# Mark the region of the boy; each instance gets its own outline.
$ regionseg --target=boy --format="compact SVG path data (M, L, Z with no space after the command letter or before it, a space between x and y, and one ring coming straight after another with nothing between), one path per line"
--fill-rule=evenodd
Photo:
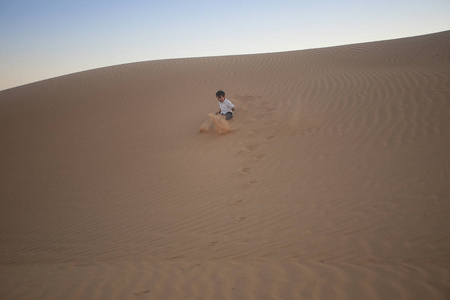
M233 112L235 109L235 105L229 100L225 98L225 92L221 90L218 90L216 94L216 98L217 98L219 103L220 111L216 112L216 115L221 114L225 116L226 120L230 120L233 116Z

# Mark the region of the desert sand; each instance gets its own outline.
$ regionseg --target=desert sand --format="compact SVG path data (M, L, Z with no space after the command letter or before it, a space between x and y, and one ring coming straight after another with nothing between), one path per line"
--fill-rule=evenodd
M416 37L335 47L278 53L152 61L114 66L77 73L0 91L1 188L0 193L0 299L412 299L450 299L450 31ZM237 108L228 133L199 130L210 114L218 110L215 94L221 88Z

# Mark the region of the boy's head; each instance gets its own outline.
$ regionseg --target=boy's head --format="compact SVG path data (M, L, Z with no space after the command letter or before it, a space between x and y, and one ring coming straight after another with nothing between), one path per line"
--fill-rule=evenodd
M220 90L216 92L216 98L219 100L217 101L223 102L225 99L225 92L221 90Z

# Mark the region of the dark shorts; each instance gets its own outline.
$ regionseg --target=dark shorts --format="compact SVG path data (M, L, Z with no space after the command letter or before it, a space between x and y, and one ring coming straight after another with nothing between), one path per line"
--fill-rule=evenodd
M234 115L230 112L228 112L225 114L224 115L226 119L227 120L231 119L233 116Z

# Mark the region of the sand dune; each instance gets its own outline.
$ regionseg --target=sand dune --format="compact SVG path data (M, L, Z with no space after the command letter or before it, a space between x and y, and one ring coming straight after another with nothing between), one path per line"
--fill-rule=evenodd
M153 61L96 69L0 91L1 218L0 299L450 299L450 31L440 33L404 39L282 53ZM226 134L199 131L199 127L218 107L214 94L220 88L237 107L235 117L228 122L233 130Z

